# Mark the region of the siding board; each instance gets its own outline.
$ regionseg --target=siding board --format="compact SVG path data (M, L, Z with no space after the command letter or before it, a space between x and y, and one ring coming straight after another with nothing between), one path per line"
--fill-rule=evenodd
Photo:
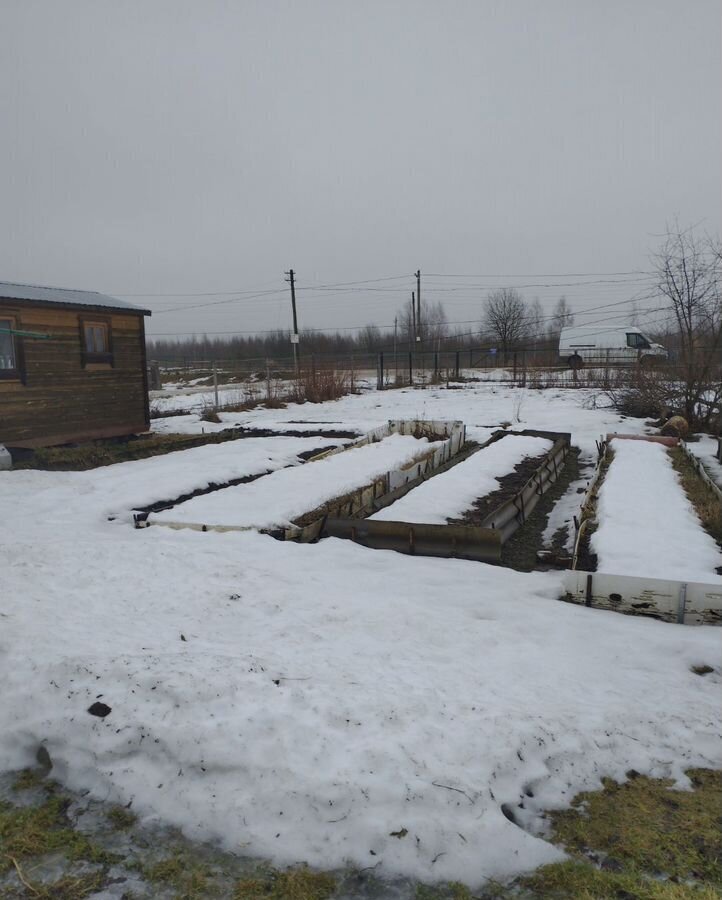
M79 310L22 304L0 299L0 317L7 314L16 320L18 329L51 335L49 339L18 338L24 357L24 382L0 382L0 442L12 447L34 447L66 442L131 434L147 430L149 426L146 384L143 314L109 314L112 332L113 368L83 368L80 318L88 313Z

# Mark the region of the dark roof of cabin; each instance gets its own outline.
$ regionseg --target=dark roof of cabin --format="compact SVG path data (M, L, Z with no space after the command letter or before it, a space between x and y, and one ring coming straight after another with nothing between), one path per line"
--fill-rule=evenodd
M146 315L151 315L150 311L133 305L124 300L96 292L34 285L13 283L0 281L0 299L4 298L46 304L52 304L113 309Z

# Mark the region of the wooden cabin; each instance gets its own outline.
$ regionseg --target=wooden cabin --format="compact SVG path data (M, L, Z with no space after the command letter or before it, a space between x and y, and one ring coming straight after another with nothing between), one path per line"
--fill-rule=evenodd
M0 443L12 448L30 448L128 435L149 430L149 414L144 319L150 312L101 293L0 282Z

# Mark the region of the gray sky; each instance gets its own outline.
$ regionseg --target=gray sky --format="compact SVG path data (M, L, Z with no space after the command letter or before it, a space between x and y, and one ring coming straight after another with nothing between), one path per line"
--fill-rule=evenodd
M292 267L298 271L300 325L318 327L389 323L414 286L411 273L422 268L425 299L443 299L451 322L477 318L488 285L514 284L549 307L563 292L576 310L613 303L646 288L644 282L606 276L560 279L561 273L611 273L648 269L648 253L671 218L720 232L721 89L719 0L301 0L195 0L85 0L0 0L0 201L0 279L98 290L118 295L247 292L232 303L233 293L204 297L126 297L154 310L148 333L244 331L290 326L290 305L282 271ZM360 290L311 290L313 285L376 279L404 275ZM467 279L433 277L425 273L474 276ZM175 307L213 303L184 313Z

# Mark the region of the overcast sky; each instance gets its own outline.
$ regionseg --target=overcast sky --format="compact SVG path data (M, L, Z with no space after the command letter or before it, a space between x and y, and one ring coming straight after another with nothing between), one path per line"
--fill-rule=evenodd
M414 286L413 271L424 272L423 298L444 300L449 320L463 322L477 317L488 286L513 283L548 306L563 292L577 310L605 305L645 291L646 282L607 273L647 270L649 252L672 217L720 233L721 88L719 0L236 0L86 0L0 0L0 279L90 289L122 296L154 310L148 333L229 332L290 326L290 304L282 273L291 266L298 272L300 325L320 327L389 323ZM345 289L311 290L312 286L393 277L400 278ZM137 294L211 294L218 296L126 296Z

